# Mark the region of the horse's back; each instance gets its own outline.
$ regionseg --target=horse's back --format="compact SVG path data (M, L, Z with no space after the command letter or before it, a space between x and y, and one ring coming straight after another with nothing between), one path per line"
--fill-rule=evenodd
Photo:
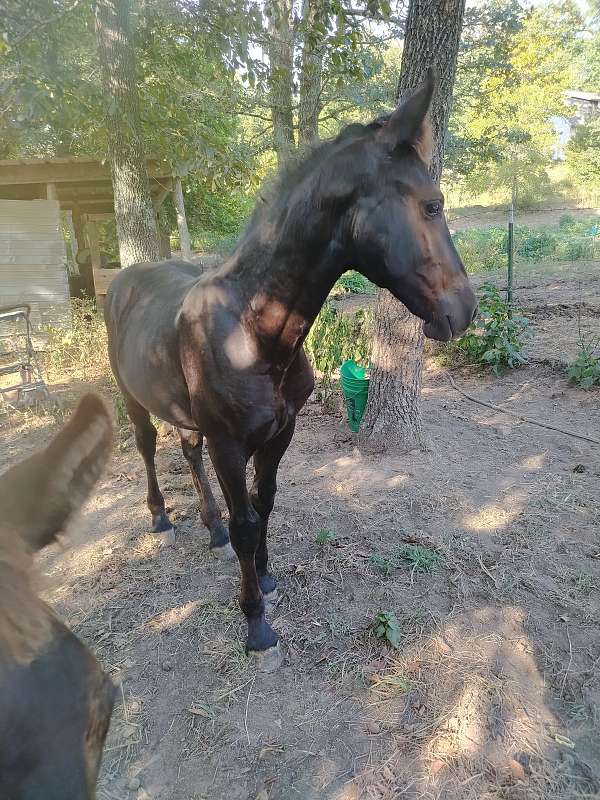
M153 264L136 264L123 269L110 285L104 305L104 312L108 335L109 353L112 369L122 390L128 393L144 407L161 418L174 424L185 426L189 421L189 399L180 361L177 326L178 315L188 292L202 277L203 271L200 265L178 260L169 260ZM176 399L177 412L163 397L164 380L171 387Z
M116 322L119 315L129 306L142 299L147 303L156 300L162 304L180 303L187 290L202 277L203 270L201 265L175 259L154 263L137 263L121 270L111 283L107 292L105 304L105 316L107 316L107 324Z

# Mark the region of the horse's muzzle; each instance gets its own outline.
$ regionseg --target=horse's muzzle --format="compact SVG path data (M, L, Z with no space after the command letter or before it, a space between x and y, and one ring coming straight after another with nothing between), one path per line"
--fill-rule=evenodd
M431 319L425 322L424 333L426 337L440 341L445 341L462 336L477 314L477 302L471 287L468 285L461 290L449 293L440 300Z

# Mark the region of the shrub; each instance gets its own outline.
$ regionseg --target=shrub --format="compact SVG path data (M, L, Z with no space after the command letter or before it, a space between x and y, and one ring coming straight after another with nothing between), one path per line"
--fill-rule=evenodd
M330 391L333 383L333 374L346 359L353 359L359 363L368 364L371 348L369 332L371 315L368 311L360 310L353 316L339 312L333 306L332 302L326 302L317 317L305 341L306 350L314 368L322 374L322 382L326 391Z
M550 258L556 249L557 237L546 228L532 229L523 226L519 226L516 230L515 243L515 252L517 256L529 261L538 261Z
M344 293L367 294L371 295L375 293L376 289L375 285L360 273L354 270L350 270L342 275L335 284L334 291L338 290Z
M570 364L567 370L568 379L573 384L578 386L583 389L590 389L596 386L600 386L600 338L595 338L586 342L580 334L578 345L578 354L574 362Z
M479 317L472 325L463 338L458 341L456 345L464 354L468 362L481 364L490 368L497 374L505 367L514 368L526 362L523 352L525 343L529 336L529 321L524 317L512 311L507 301L502 298L497 288L492 283L486 283L482 288L483 293L479 306Z
M576 220L570 215L562 215L557 226L546 225L534 228L515 224L515 257L525 262L592 260L600 258L600 227L595 219ZM507 251L508 237L506 229L497 227L483 228L456 232L452 237L468 273L505 268L507 264Z
M69 316L62 323L46 326L47 341L44 353L44 363L50 380L61 379L65 374L83 380L111 373L108 361L106 329L102 315L98 313L95 302L90 299L72 299Z
M504 268L506 266L508 235L505 229L498 227L493 227L485 229L474 229L456 232L453 236L453 240L468 273L486 271Z

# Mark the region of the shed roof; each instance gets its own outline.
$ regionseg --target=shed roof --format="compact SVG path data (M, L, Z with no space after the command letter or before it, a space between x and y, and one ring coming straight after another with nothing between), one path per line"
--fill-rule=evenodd
M46 199L48 183L54 185L57 198L62 209L76 209L83 213L92 214L105 214L113 212L113 191L110 165L105 161L87 157L58 157L54 158L39 158L0 160L0 198L18 200ZM153 199L158 206L164 193L172 188L172 171L167 163L154 159L147 159L147 165Z

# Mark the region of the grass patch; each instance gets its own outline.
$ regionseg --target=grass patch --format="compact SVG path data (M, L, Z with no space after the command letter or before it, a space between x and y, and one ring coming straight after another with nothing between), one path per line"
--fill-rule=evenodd
M370 564L387 577L391 576L395 571L408 565L412 572L425 573L432 573L440 564L441 558L437 552L424 546L418 545L403 545L390 555L383 555L375 554L370 557Z
M317 534L315 541L318 546L323 547L331 543L336 539L335 534L331 530L325 529L321 529Z

